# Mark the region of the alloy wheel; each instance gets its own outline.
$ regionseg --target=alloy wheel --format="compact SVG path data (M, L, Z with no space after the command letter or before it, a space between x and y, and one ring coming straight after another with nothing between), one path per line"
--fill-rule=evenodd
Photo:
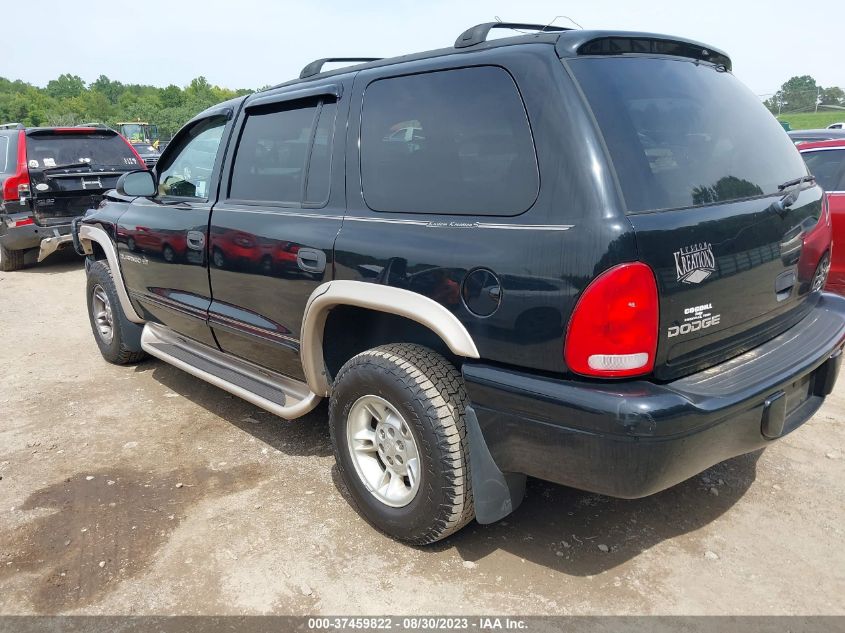
M816 270L812 283L811 291L821 291L825 284L829 273L830 265L830 256L826 253L822 258Z
M92 314L98 334L103 342L109 345L113 338L113 314L111 305L108 297L104 289L100 285L96 285L92 291L92 301L91 308Z
M365 395L358 399L350 409L347 420L347 442L350 454L358 476L373 496L386 505L393 507L403 507L411 502L419 491L421 469L419 451L413 432L396 408L382 398L374 395Z

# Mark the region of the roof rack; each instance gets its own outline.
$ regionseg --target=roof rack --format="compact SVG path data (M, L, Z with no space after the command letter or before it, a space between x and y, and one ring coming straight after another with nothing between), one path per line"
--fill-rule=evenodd
M304 67L300 74L300 78L302 79L316 75L320 73L324 64L331 62L369 62L378 61L383 58L368 58L362 57L360 58L320 58L310 63Z
M0 124L0 129L25 129L25 126L21 123L7 123L3 124Z
M469 47L486 41L488 35L490 30L500 28L505 29L528 30L543 32L560 32L574 30L570 28L557 26L519 23L493 22L489 22L476 25L463 32L458 38L455 43L455 48L460 48Z

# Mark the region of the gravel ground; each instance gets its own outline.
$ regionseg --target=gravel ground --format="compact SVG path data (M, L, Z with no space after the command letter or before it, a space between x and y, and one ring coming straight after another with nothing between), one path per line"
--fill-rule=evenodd
M618 500L530 480L527 498L517 512L491 527L474 524L446 541L425 549L403 546L374 531L350 509L338 486L323 407L293 423L279 420L162 362L150 359L134 367L115 367L100 359L85 313L83 267L76 258L58 256L33 269L0 276L0 614L384 614L845 614L845 381L809 423L768 450L733 459L656 496L636 501Z

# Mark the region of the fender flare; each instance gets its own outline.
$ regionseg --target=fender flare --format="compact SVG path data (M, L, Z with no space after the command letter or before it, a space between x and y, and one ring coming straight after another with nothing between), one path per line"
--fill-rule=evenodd
M479 353L471 336L456 316L439 303L423 295L407 290L374 283L349 280L339 280L323 283L314 290L306 305L303 321L300 350L300 356L306 380L312 391L321 396L328 396L331 390L323 352L323 338L326 319L332 308L341 305L359 307L401 316L421 324L437 334L454 354L468 358L479 358Z
M100 227L87 224L80 224L78 232L79 240L85 253L90 255L94 252L89 242L95 242L99 244L104 252L111 271L120 305L127 319L135 324L144 324L145 320L139 316L131 302L122 277L118 257L115 246L108 234Z

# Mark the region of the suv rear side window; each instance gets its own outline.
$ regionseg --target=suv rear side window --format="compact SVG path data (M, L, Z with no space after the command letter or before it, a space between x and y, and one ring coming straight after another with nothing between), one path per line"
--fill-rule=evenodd
M845 191L845 148L838 149L811 150L801 153L810 171L816 179L819 185L827 191Z
M730 73L719 71L711 65L671 59L638 57L627 57L571 59L568 63L585 93L607 143L629 212L689 207L778 193L778 184L806 175L807 171L788 136L759 100Z
M9 137L5 135L0 135L0 173L6 173L10 171L9 167L10 161L9 150L10 148Z
M336 106L334 102L295 105L285 104L283 109L259 109L251 112L245 122L235 157L229 194L231 199L246 201L276 202L293 204L325 202L328 197L332 135Z
M516 215L526 211L534 202L539 192L539 176L532 136L523 102L512 78L503 68L486 66L435 72L377 80L369 85L364 96L361 136L361 168L363 195L368 206L377 211L471 215Z

